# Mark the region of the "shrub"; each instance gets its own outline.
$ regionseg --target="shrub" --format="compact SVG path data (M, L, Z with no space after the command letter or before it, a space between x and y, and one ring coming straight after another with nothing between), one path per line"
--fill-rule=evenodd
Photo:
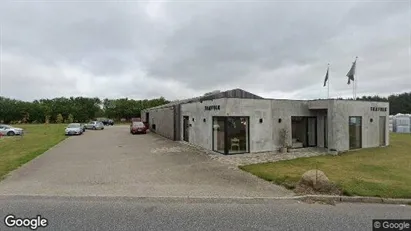
M73 115L71 114L69 114L67 120L68 123L73 123L74 119Z
M58 114L56 118L56 123L61 124L59 123L63 123L64 119L62 115L60 114Z
M45 117L45 123L48 124L49 124L50 120L50 116L48 115L46 116Z

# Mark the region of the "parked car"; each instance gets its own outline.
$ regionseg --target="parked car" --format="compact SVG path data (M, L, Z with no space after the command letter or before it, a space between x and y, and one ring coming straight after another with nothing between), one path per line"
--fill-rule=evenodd
M113 126L114 125L114 121L110 119L108 119L100 121L106 126L110 126L108 125Z
M104 128L104 126L102 122L96 121L92 121L88 123L87 122L86 127L87 129L98 130L103 130Z
M147 133L147 129L146 125L142 122L132 122L132 124L130 126L130 133L133 134L145 134Z
M149 130L149 123L147 122L143 122L143 123L146 127L147 130Z
M65 130L65 135L81 135L83 132L83 128L80 123L72 123L68 125Z
M17 128L10 125L0 124L0 133L3 135L11 136L18 135L23 135L24 131L22 128Z

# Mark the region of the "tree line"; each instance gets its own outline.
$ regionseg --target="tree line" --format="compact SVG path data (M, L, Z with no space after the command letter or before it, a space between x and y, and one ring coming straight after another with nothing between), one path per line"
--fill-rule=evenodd
M125 119L127 120L134 117L140 117L141 111L147 108L153 107L165 104L169 102L163 97L152 99L137 100L125 98L117 99L106 99L102 100L98 98L76 97L67 98L63 97L51 99L41 99L30 102L2 97L0 97L0 123L59 123L86 122L93 120L99 117L107 117L116 120Z
M100 117L104 117L116 120L124 119L128 120L135 117L141 117L141 111L145 109L162 105L170 102L163 97L152 99L137 100L125 98L115 99L105 99L81 97L60 98L35 100L31 102L24 101L2 97L0 97L0 123L55 123L86 122ZM357 100L386 102L390 102L390 114L393 115L400 113L411 113L411 92L408 93L394 94L387 97L375 96L363 96Z

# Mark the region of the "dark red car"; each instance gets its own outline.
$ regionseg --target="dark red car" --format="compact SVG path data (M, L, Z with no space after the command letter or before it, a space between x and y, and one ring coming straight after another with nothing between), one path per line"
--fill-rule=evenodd
M146 134L147 132L147 127L143 122L135 121L130 125L130 133L133 134Z

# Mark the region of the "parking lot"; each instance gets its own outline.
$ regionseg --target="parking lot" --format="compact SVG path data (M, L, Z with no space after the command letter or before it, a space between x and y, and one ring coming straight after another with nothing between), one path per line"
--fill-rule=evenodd
M83 135L70 137L37 158L11 173L7 178L0 182L0 195L86 196L123 196L158 197L266 197L290 195L289 191L270 183L266 182L238 169L231 169L226 165L210 158L206 155L182 144L171 141L154 134L138 135L130 135L128 125L107 127L103 130L97 131L88 130Z

